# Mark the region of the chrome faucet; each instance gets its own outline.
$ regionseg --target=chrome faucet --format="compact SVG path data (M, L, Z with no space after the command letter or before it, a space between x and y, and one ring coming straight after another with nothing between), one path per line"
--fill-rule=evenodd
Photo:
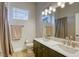
M66 45L70 45L70 42L69 37L66 37L67 43L66 41Z
M72 43L71 45L73 37L71 36L67 37L66 36L67 44L67 45L72 46Z

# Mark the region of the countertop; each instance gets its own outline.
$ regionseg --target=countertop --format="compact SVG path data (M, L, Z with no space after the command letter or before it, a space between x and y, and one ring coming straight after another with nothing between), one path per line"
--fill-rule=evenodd
M52 40L48 40L43 38L36 38L34 40L35 40L40 43L50 48L50 49L52 49L64 55L64 56L67 56L67 57L79 57L79 51L76 52L76 53L69 53L70 52L64 51L62 48L59 47L59 46L57 46L57 44L62 44L62 43L55 41L55 39L59 39L60 40L61 38L56 38L54 37ZM71 52L73 52L71 48ZM54 40L53 39L54 39Z

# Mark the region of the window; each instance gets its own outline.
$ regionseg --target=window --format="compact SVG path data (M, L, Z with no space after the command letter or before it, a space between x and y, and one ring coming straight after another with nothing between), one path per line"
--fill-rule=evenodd
M17 8L13 8L13 19L22 20L28 20L28 11L26 10L21 9Z
M44 23L48 23L52 22L51 16L49 15L45 16L42 17Z

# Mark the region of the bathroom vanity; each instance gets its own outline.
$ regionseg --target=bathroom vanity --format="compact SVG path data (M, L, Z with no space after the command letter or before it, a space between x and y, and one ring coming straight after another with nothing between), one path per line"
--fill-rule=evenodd
M67 57L65 56L70 57L79 56L79 48L75 47L74 48L69 46L64 45L64 41L65 43L64 39L59 40L61 39L59 38L55 38L48 40L50 39L39 38L35 38L33 42L34 43L33 46L33 50L35 54L36 57Z
M36 57L64 57L64 55L59 53L56 51L52 49L51 49L48 47L42 44L35 40L34 41L34 52Z

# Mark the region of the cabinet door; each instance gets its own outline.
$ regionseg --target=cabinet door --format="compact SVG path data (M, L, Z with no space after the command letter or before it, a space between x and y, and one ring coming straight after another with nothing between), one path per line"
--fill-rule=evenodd
M38 44L38 57L42 57L43 55L43 45L39 43Z
M33 46L34 52L36 57L63 57L65 56L51 49L40 43L36 41L34 41L34 48Z
M34 39L33 44L33 50L36 57L38 56L38 52L37 54L38 48L38 44Z
M36 57L42 57L43 55L43 45L38 42L34 40L33 42L34 42L33 50L35 54Z
M49 53L48 51L50 57L63 57L65 56L53 50L48 48Z
M43 45L43 57L48 57L48 52L49 52L46 46Z
M47 47L43 45L43 56L46 57L63 57L65 56L61 54Z

